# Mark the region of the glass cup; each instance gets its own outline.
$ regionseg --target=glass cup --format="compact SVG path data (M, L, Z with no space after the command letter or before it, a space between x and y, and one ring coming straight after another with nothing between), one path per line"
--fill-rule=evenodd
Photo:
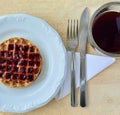
M92 17L90 21L89 28L89 41L91 45L92 45L94 49L103 54L114 57L120 57L120 2L112 2L105 4L101 6L101 7L96 10Z

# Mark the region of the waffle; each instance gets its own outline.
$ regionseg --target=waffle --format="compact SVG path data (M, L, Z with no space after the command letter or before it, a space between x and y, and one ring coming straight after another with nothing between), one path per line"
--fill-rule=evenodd
M7 86L14 88L19 88L24 87L29 85L35 81L39 75L42 69L42 58L40 52L36 46L34 45L29 41L23 38L14 37L2 42L0 45L0 82Z

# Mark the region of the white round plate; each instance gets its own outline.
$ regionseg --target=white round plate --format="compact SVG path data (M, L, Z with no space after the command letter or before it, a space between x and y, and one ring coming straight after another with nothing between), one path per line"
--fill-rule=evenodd
M31 85L27 87L18 89L6 87L5 85L1 84L0 85L0 111L9 112L16 112L18 113L27 112L40 107L46 104L55 97L55 96L58 92L63 82L65 77L66 59L66 50L64 46L58 33L49 25L44 21L38 18L25 14L12 14L8 15L2 16L0 18L0 42L7 39L11 37L21 37L25 38L29 40L39 48L42 56L43 58L43 68L41 73L37 80Z

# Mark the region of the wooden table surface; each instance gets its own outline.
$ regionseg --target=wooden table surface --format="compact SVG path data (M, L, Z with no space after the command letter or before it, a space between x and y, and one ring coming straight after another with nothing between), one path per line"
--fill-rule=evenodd
M23 113L26 115L78 115L120 115L120 65L120 61L118 58L117 61L112 65L105 70L89 81L88 82L88 96L89 94L88 101L88 107L85 108L77 107L74 108L70 106L70 96L68 96L63 99L59 101L53 100L45 106L36 110L32 111L33 112ZM66 32L67 20L69 19L73 19L77 18L79 19L82 12L85 7L88 6L90 11L90 17L94 11L100 6L105 3L112 1L113 0L0 0L0 15L10 14L19 13L26 13L43 19L46 21L56 29L61 36L64 44L66 44L65 45L67 49L66 38ZM96 53L88 43L88 53L95 54L97 54ZM0 115L16 115L16 113L5 113L1 112Z

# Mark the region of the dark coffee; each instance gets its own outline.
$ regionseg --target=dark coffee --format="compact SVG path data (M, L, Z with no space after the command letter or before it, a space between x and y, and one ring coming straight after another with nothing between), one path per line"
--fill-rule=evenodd
M101 15L96 18L95 18L92 28L92 32L93 38L98 46L103 50L107 52L112 53L120 54L120 13L114 12L108 12L101 14Z

